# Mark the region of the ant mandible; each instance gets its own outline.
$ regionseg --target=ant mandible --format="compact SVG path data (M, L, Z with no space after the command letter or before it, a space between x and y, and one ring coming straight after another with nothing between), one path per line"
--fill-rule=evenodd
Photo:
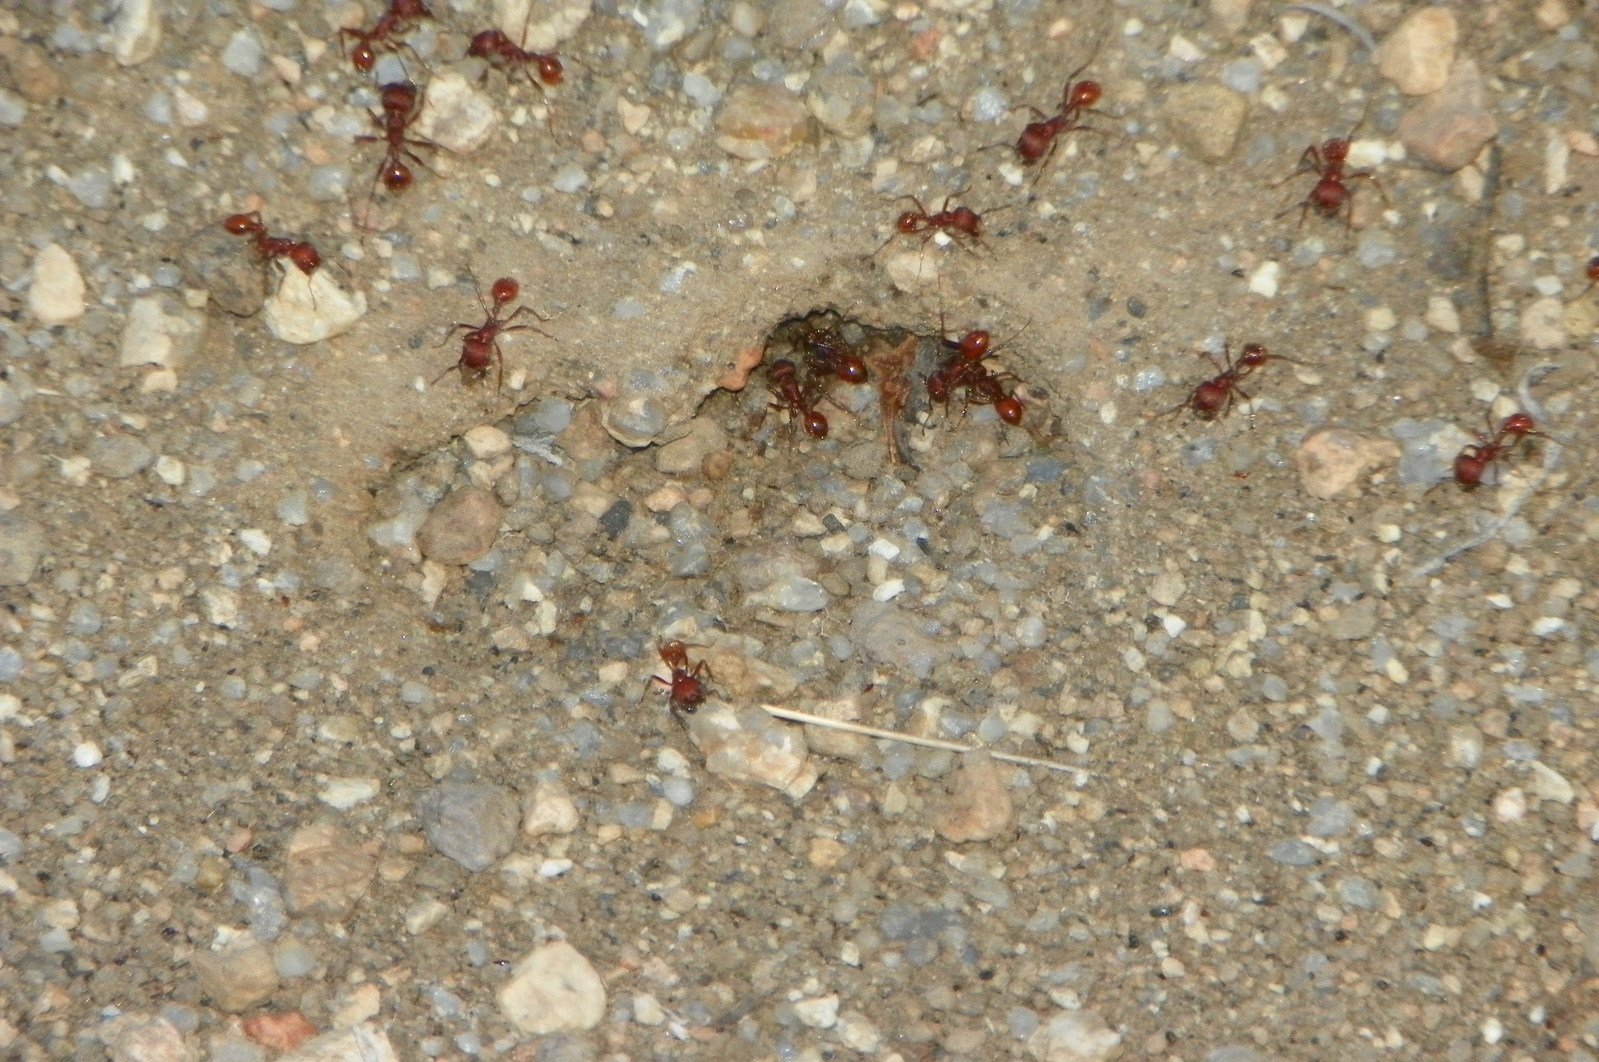
M234 214L225 219L222 226L232 235L252 237L257 252L265 259L287 258L308 277L321 265L320 255L314 246L307 242L291 240L287 238L270 236L258 211L253 211L246 214Z
M1102 113L1093 109L1102 97L1102 86L1095 80L1076 80L1089 63L1085 63L1068 76L1063 87L1061 110L1051 117L1034 107L1029 107L1037 119L1025 126L1016 143L1015 150L1025 164L1040 163L1035 182L1042 176L1059 145L1059 138L1064 134L1076 131L1086 131L1109 137L1114 136L1109 131L1085 124L1082 119L1085 115Z
M491 286L492 308L484 302L481 288L477 287L477 298L487 318L481 325L457 322L447 330L444 343L458 331L465 330L461 353L456 363L448 367L433 380L434 385L452 370L459 370L464 383L481 381L486 377L490 364L496 365L498 370L496 392L503 388L504 359L498 340L500 335L514 331L531 330L552 339L550 334L530 324L514 325L510 323L526 312L541 321L549 320L524 304L506 317L500 317L501 310L517 298L520 292L519 282L507 277L496 280Z
M768 408L788 412L791 420L800 423L806 434L818 440L824 439L828 436L829 426L826 416L814 407L818 397L812 387L802 386L799 380L797 366L790 359L777 359L767 369L771 392L779 401L769 404Z
M660 645L658 650L661 660L670 670L670 677L650 676L645 685L658 684L666 687L669 697L669 709L680 724L687 725L683 716L694 713L707 696L708 691L700 676L715 678L704 659L690 667L686 646L682 641L673 640Z
M423 103L421 91L410 80L383 85L380 90L381 115L370 115L375 126L383 132L381 136L361 135L354 138L357 143L377 142L387 144L386 155L374 178L372 195L380 182L391 193L401 192L410 187L414 178L406 159L426 169L426 163L410 149L417 146L436 150L437 144L407 136L408 129L420 113Z
M1224 345L1225 363L1212 352L1200 352L1210 359L1219 371L1216 376L1197 385L1185 401L1162 415L1171 415L1190 409L1199 419L1209 420L1228 414L1239 396L1249 403L1253 398L1238 385L1242 380L1273 360L1293 361L1293 359L1270 353L1263 344L1249 343L1244 346L1238 359L1234 361L1230 352L1230 345Z
M1300 203L1290 205L1277 215L1279 219L1297 207L1301 210L1300 227L1312 208L1326 218L1344 217L1346 231L1352 229L1354 189L1348 182L1366 181L1376 189L1386 205L1390 202L1378 178L1370 171L1346 172L1347 161L1354 135L1365 121L1365 114L1347 137L1329 139L1318 148L1314 143L1304 150L1294 171L1278 183L1285 183L1309 169L1318 175L1318 181Z
M1454 460L1453 471L1456 482L1464 488L1474 488L1480 484L1488 466L1508 453L1525 437L1540 434L1531 415L1524 412L1517 412L1506 417L1495 430L1490 416L1489 423L1490 433L1476 432L1476 443L1464 447Z
M414 29L417 21L434 17L422 0L390 0L388 8L370 31L354 28L339 29L339 37L359 41L350 52L351 64L362 73L370 72L375 64L377 48L390 52L398 50L396 43L390 39L392 35Z

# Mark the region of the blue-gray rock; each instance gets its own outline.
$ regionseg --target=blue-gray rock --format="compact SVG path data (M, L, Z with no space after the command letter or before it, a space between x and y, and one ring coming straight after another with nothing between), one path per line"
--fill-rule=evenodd
M442 854L474 873L482 872L511 851L520 823L520 805L515 794L502 787L448 783L441 785L417 800L417 813L429 842Z

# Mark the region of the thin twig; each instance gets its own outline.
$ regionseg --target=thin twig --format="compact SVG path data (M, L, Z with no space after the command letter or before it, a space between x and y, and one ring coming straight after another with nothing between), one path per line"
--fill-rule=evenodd
M1343 28L1353 36L1364 46L1368 53L1376 51L1376 41L1364 26L1335 10L1316 3L1297 3L1288 5L1284 10L1296 10L1314 14L1331 21Z
M775 718L882 739L896 741L917 746L962 753L986 751L996 760L1023 766L1037 767L1063 772L1076 772L1085 780L1088 773L1075 766L1058 762L988 750L942 739L922 737L824 717L770 705L759 706Z

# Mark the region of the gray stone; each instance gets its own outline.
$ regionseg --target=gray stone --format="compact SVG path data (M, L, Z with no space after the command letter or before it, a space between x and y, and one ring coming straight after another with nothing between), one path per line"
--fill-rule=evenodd
M0 512L0 586L24 585L31 580L45 552L46 543L44 526L38 522L15 512Z
M453 491L438 503L428 515L416 535L417 545L424 556L441 564L464 565L480 559L493 547L503 515L501 506L490 493L480 488L467 486Z
M418 799L417 811L428 839L438 851L473 873L484 871L512 850L520 823L520 808L516 794L502 787L446 783Z

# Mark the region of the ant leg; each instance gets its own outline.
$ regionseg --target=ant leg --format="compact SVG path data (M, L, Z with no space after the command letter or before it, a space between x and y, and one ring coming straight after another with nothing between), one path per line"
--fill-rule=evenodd
M449 327L439 345L442 346L449 342L452 336L459 330L465 330L469 332L477 332L481 326L458 322Z
M505 360L501 349L497 341L493 347L497 369L496 395L503 393L503 384Z

